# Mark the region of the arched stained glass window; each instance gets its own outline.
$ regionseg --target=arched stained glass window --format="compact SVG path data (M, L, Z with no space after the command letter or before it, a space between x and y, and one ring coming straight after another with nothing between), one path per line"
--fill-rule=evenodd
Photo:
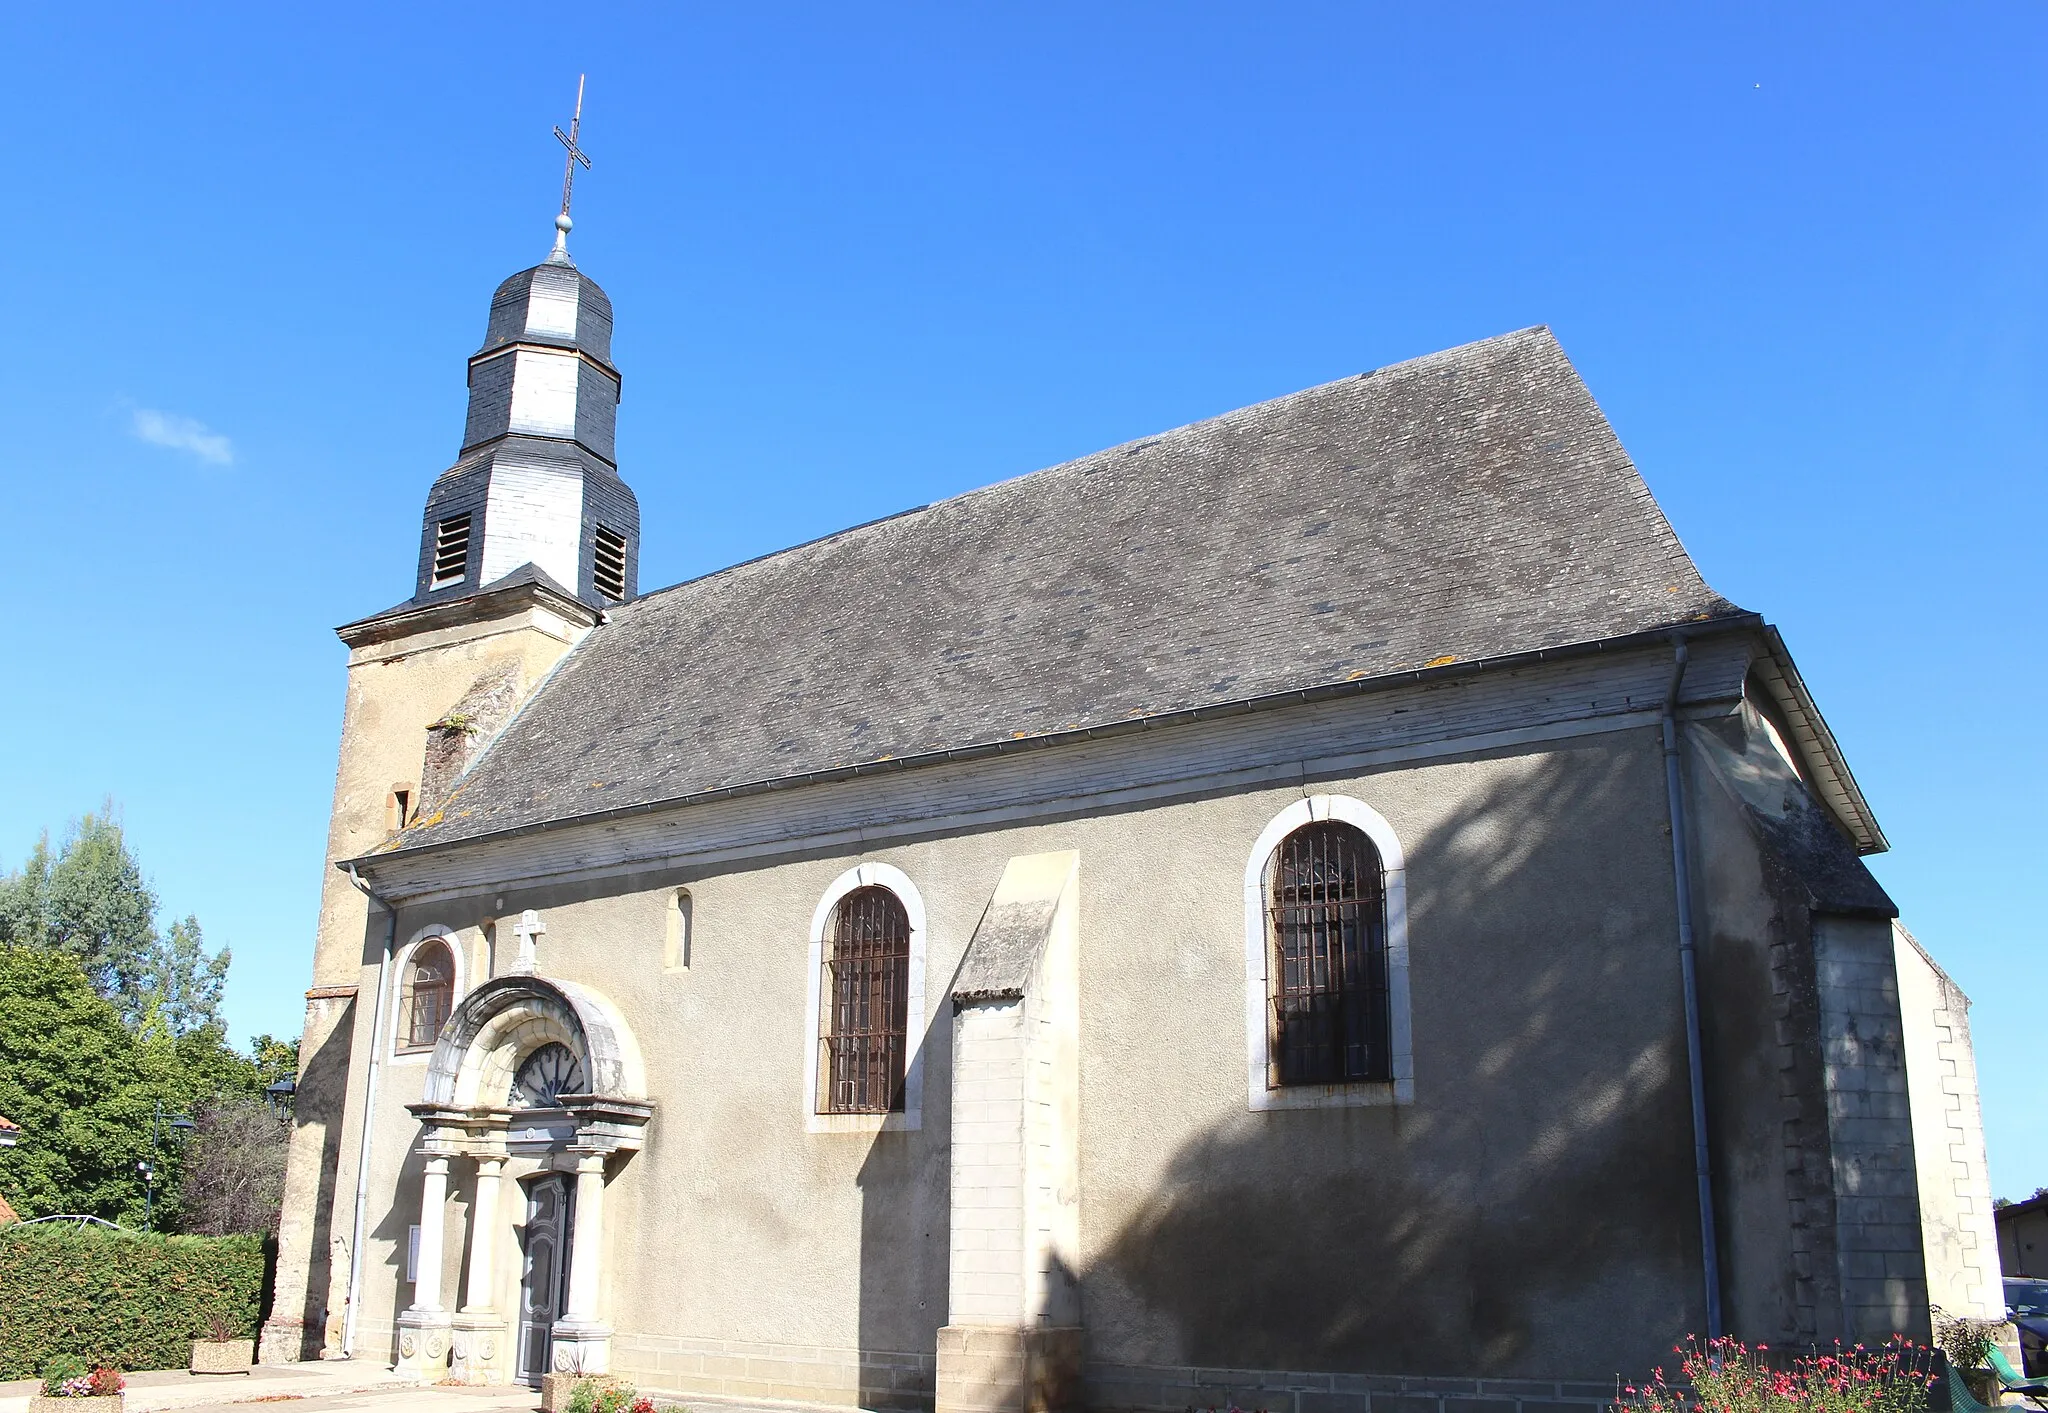
M824 1010L820 1062L823 1082L820 1109L827 1113L885 1113L903 1109L907 1038L910 924L903 902L887 887L867 886L848 893L836 905L827 939L821 990Z
M1312 823L1286 836L1272 864L1269 910L1271 1026L1269 1083L1273 1087L1392 1079L1383 873L1379 852L1363 831L1342 822Z
M407 1050L431 1049L452 1010L454 986L454 958L447 942L439 938L429 938L414 948L407 966L399 1018L399 1048Z

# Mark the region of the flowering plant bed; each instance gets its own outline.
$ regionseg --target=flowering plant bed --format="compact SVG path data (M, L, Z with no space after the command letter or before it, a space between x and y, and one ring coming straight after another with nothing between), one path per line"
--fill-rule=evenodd
M48 1363L40 1393L30 1400L29 1413L118 1413L122 1406L125 1381L120 1371L104 1366L88 1369L84 1361L73 1356L59 1356Z
M1682 1381L1669 1381L1660 1367L1644 1385L1626 1387L1615 1406L1622 1413L1926 1413L1933 1376L1933 1351L1896 1335L1879 1349L1834 1344L1832 1352L1786 1355L1759 1344L1753 1348L1727 1337L1702 1343L1692 1338L1672 1351L1680 1356Z

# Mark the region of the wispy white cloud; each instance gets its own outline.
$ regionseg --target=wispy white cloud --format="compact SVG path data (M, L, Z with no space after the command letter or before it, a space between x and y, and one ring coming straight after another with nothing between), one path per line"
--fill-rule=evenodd
M226 466L233 463L233 446L228 436L213 431L198 420L181 415L143 408L134 408L132 414L132 433L140 440L150 444L186 452L211 465Z

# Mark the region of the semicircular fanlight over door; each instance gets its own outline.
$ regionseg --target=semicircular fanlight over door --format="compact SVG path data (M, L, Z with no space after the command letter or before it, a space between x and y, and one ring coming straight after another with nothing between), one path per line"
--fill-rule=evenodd
M561 1095L585 1092L586 1084L580 1061L568 1047L558 1042L551 1042L536 1049L527 1056L516 1071L509 1095L509 1106L516 1109L537 1109L558 1107Z

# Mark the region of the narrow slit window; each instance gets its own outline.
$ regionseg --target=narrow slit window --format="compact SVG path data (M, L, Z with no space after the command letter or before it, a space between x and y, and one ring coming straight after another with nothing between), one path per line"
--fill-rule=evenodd
M472 514L464 514L438 521L435 540L432 587L437 588L460 582L466 577Z
M626 545L623 536L609 527L600 524L596 529L593 568L593 584L598 594L615 601L623 601L625 597L626 565Z
M1271 1087L1391 1080L1389 997L1383 871L1378 851L1363 832L1347 824L1332 821L1311 824L1287 836L1273 864L1268 917L1271 952Z
M822 997L827 1007L821 1064L825 1084L822 1111L830 1113L887 1113L903 1109L907 1038L910 932L908 916L901 900L887 887L869 886L850 892L837 905L829 938Z

